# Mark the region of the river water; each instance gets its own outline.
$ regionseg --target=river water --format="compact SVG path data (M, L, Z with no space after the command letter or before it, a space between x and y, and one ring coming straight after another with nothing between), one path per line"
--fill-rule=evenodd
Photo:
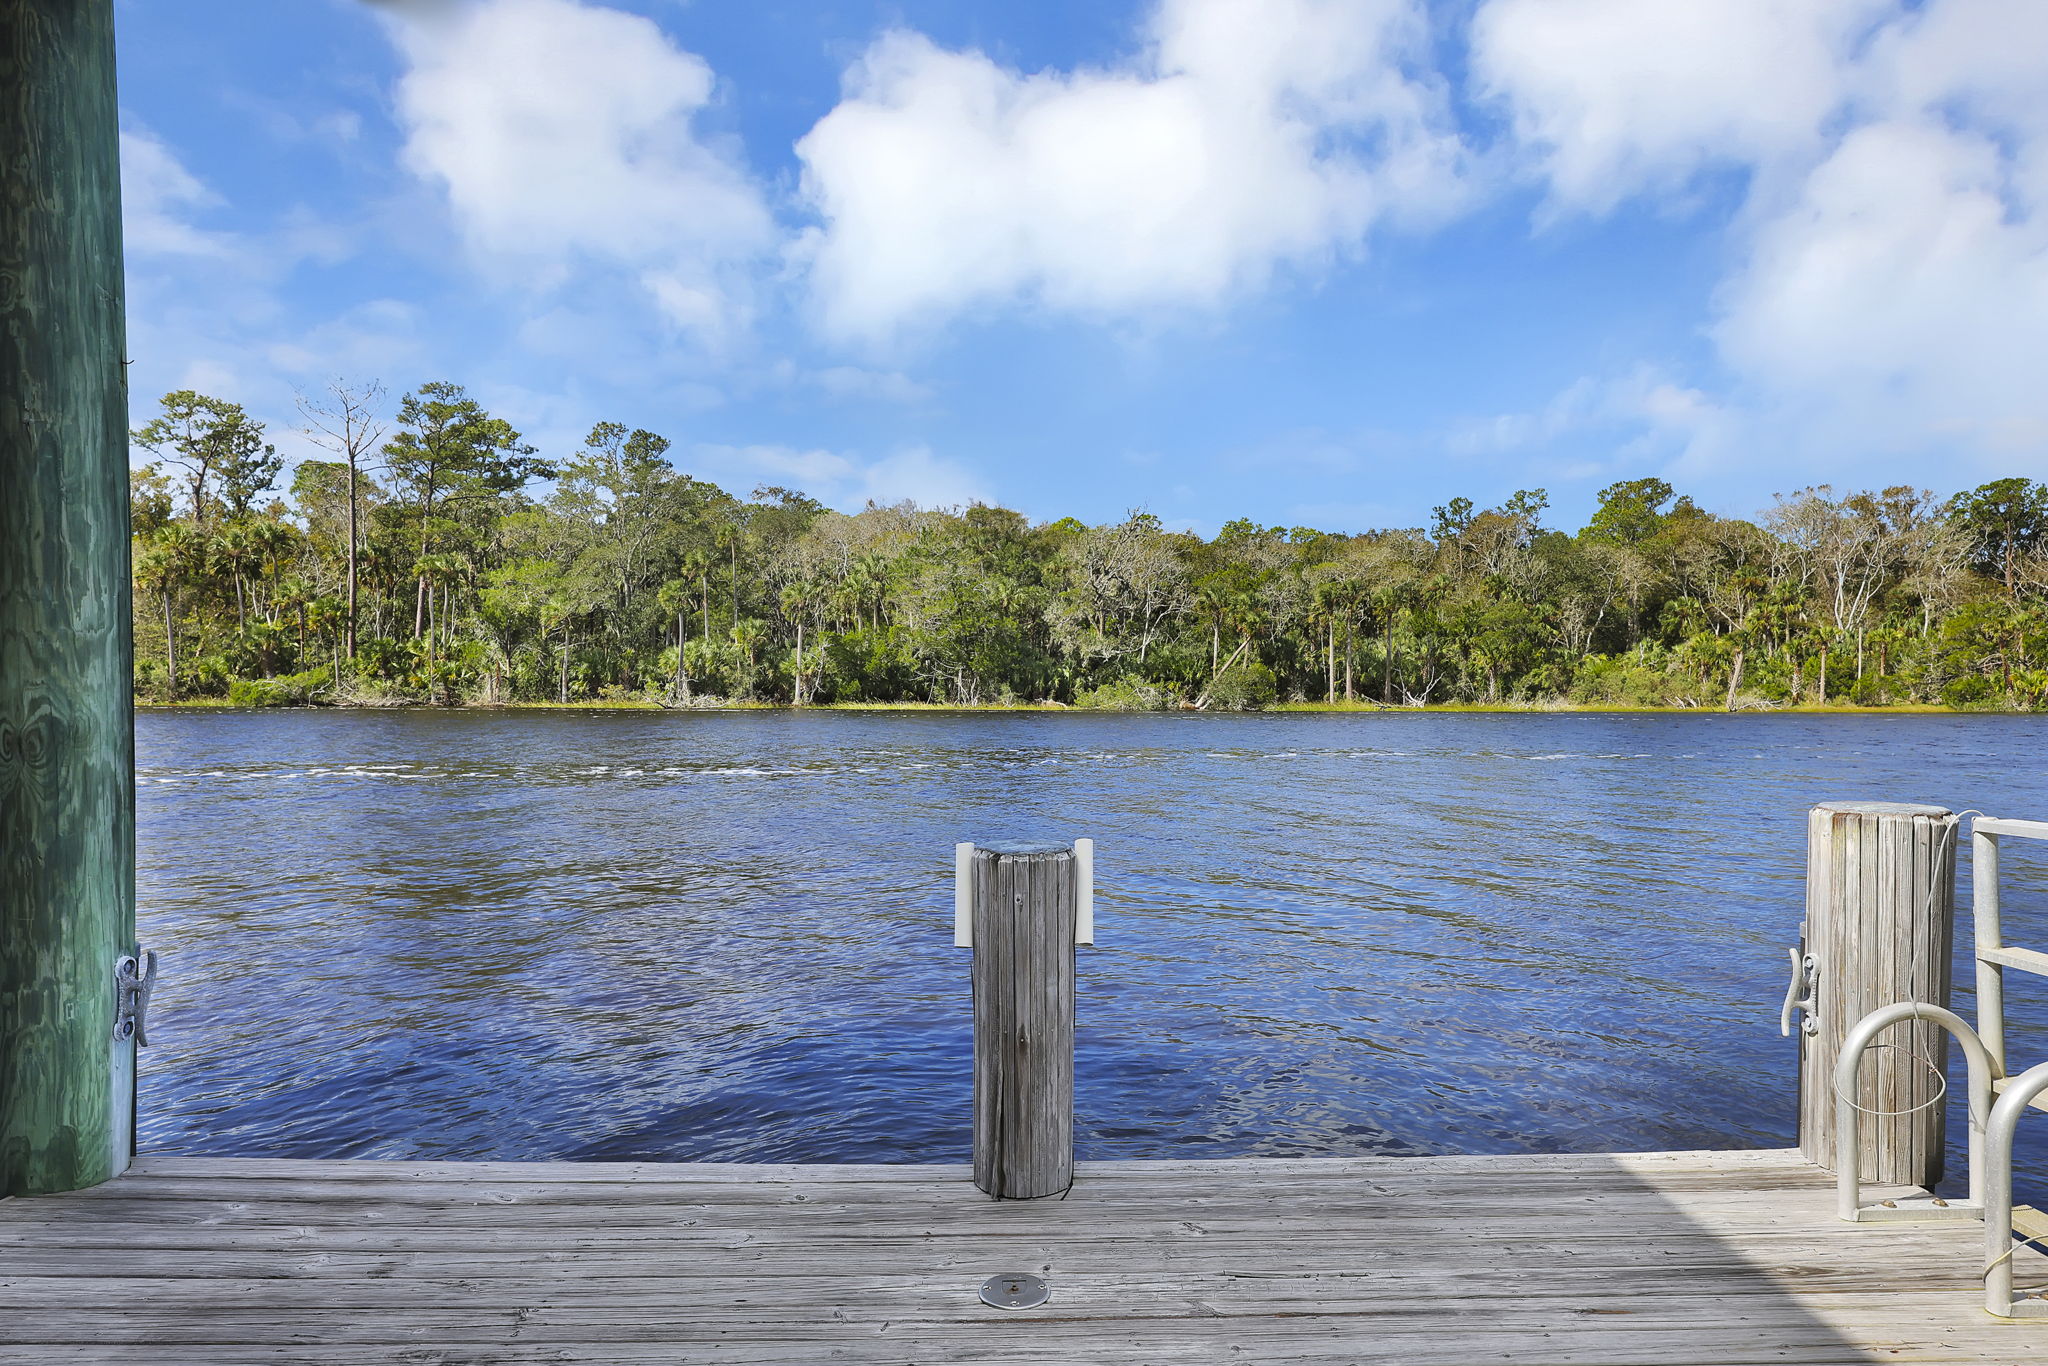
M1802 906L1805 808L1827 798L1929 801L2006 816L2048 818L2048 719L1981 716L1117 715L1070 713L483 713L147 712L138 717L141 937L163 954L142 1088L141 1141L152 1151L279 1156L908 1162L965 1160L970 1145L968 951L951 947L951 846L961 839L1096 838L1098 947L1081 950L1076 1135L1083 1158L1627 1150L1791 1143L1795 1052L1775 1023ZM2016 850L2006 859L2010 939L2048 943L2048 859ZM2048 991L2013 990L2015 1063L2048 1057ZM2048 1140L2033 1132L2022 1149L2026 1172L2048 1181Z

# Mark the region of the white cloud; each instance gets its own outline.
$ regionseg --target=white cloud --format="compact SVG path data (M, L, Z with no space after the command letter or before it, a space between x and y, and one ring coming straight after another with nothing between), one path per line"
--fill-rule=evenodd
M186 169L173 150L145 129L124 129L120 135L120 150L124 245L129 254L222 257L232 251L232 240L224 234L202 230L189 221L196 212L218 205L219 197Z
M1844 134L1781 195L1753 205L1745 259L1720 293L1713 336L1774 430L1808 447L1894 458L1929 454L1961 464L1954 478L2048 472L2048 394L2037 359L2048 350L2048 104L2048 6L1935 0L1917 12L1900 14L1844 74L1851 114Z
M1527 456L1583 447L1585 436L1596 436L1611 449L1613 462L1635 466L1650 464L1664 467L1717 441L1725 416L1716 401L1699 389L1683 384L1647 363L1617 376L1580 378L1537 409L1470 419L1452 425L1444 443L1451 454L1468 457ZM1568 478L1591 477L1609 466L1587 467L1582 459L1556 468Z
M373 299L345 310L342 314L268 345L263 355L269 366L301 385L318 385L331 376L377 375L420 368L426 361L421 345L422 311L413 304L393 299Z
M244 374L233 366L215 357L198 357L185 362L172 389L189 389L214 395L233 394L245 391L247 387Z
M1215 302L1263 282L1276 268L1358 248L1370 227L1386 219L1426 220L1449 209L1462 195L1463 147L1449 127L1437 82L1409 70L1424 54L1427 26L1412 0L1161 0L1139 56L1119 68L1019 74L977 52L946 51L914 32L887 33L846 73L844 99L797 144L806 196L822 221L801 247L823 326L833 336L876 338L979 305L1019 300L1096 316Z
M1860 127L1808 178L1797 201L1761 226L1750 261L1726 290L1716 335L1728 360L1783 402L1804 409L1816 402L1859 415L1859 437L1886 446L1935 433L1965 448L2040 447L2048 440L2048 383L2042 382L2041 357L2048 354L2048 212L2016 213L2007 194L2010 166L1992 138L1915 119Z
M743 446L699 444L684 467L744 495L759 485L779 485L796 489L844 511L856 511L869 502L889 504L910 500L924 507L953 507L991 501L974 474L956 461L937 456L924 446L908 447L880 459L866 462L839 452L772 445Z
M2013 5L2004 0L1940 0L1879 34L1861 68L1864 101L1884 111L1917 110L1956 115L1964 124L2010 131L2014 188L2026 196L2030 212L2048 205L2048 102L2041 97L2048 74L2048 5Z
M260 225L186 168L176 151L144 127L133 123L120 134L121 150L130 400L138 424L152 414L157 394L187 387L242 403L271 426L273 440L289 424L291 385L338 371L376 371L406 328L396 328L388 301L344 310L337 316L313 322L290 318L286 287L294 270L309 260L331 265L354 250L349 229L295 210ZM233 231L203 225L212 220L234 221Z
M435 308L325 299L310 313L291 308L284 282L301 263L342 260L375 228L297 209L264 222L232 209L146 128L122 135L137 385L259 386L274 395L320 374L505 370L564 395L598 372L615 393L661 393L671 410L762 395L924 405L933 390L895 369L782 361L716 371L717 390L663 345L662 326L716 343L745 327L756 290L794 288L833 340L882 340L980 310L1052 310L1105 321L1183 316L1354 255L1388 225L1437 223L1508 181L1539 188L1544 219L1561 224L1642 203L1686 212L1726 262L1689 365L1623 355L1533 410L1476 418L1442 434L1453 454L1533 457L1538 470L1680 472L1700 480L1922 477L1931 456L1998 473L2048 472L2048 233L2048 7L2004 0L1474 0L1467 93L1506 115L1498 147L1476 152L1459 133L1420 0L1157 0L1126 57L1102 66L1025 72L904 30L885 34L848 68L841 100L797 146L811 227L792 245L735 148L705 132L720 92L713 71L646 18L588 0L382 0L402 69L393 97L407 158L476 259L510 286L458 336ZM956 502L983 494L971 471L918 446L885 457L760 446L707 448L736 487L788 482L850 507L870 497ZM1299 433L1239 463L1347 473L1372 451L1340 434ZM292 135L334 149L356 136L351 114L299 113ZM539 429L552 438L588 417L566 395ZM442 216L404 207L438 236Z
M860 470L861 500L885 504L907 499L926 507L952 507L991 501L972 472L955 461L935 456L927 447L915 446L896 452Z
M1490 90L1507 102L1519 143L1558 206L1602 213L1631 195L1665 195L1715 163L1752 172L1741 207L1725 231L1730 263L1706 329L1728 378L1727 397L1699 427L1676 468L1704 474L1734 466L1922 479L1929 455L1964 465L1957 474L2048 470L2048 395L2036 359L2048 349L2048 73L2048 6L1994 0L1932 0L1912 8L1896 0L1727 0L1711 5L1641 5L1619 0L1490 0L1474 19L1475 65ZM1569 394L1534 426L1571 415Z
M647 18L575 0L447 0L391 6L390 30L407 65L395 95L406 137L405 160L416 173L444 188L461 233L475 252L542 286L567 282L583 264L604 263L636 278L674 326L714 342L745 319L744 266L774 242L770 214L735 154L698 136L694 120L714 97L714 74L702 59L677 47Z
M1843 95L1843 61L1875 18L1894 8L1891 0L1713 0L1709 3L1626 0L1487 0L1472 22L1473 64L1480 89L1506 102L1517 138L1562 205L1601 213L1634 192L1677 188L1704 166L1757 166L1812 149Z

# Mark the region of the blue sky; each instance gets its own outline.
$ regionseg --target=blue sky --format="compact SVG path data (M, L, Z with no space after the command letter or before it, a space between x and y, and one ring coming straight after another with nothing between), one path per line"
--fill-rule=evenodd
M1962 486L2048 466L2048 4L1992 0L1733 0L1670 6L1608 0L1167 0L1163 3L679 3L674 0L118 0L136 419L168 388L194 387L245 403L296 456L294 396L338 375L404 389L455 379L555 455L603 419L664 432L680 467L744 493L762 482L803 487L831 503L997 501L1039 518L1113 519L1136 507L1208 533L1232 517L1340 531L1425 524L1433 504L1548 488L1556 525L1577 526L1608 481L1659 473L1713 509L1742 516L1805 484Z

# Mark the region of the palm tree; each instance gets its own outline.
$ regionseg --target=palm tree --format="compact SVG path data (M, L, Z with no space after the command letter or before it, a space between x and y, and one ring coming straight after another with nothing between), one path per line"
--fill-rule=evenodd
M1803 606L1796 598L1785 598L1771 604L1769 618L1772 626L1779 633L1787 658L1791 661L1790 700L1795 705L1802 699L1804 692L1804 657L1801 647L1806 643L1808 623Z
M795 651L792 667L794 705L801 706L805 704L804 681L804 614L811 606L815 593L813 586L800 581L794 581L784 586L780 596L780 607L785 618L792 622L796 630Z
M342 652L347 630L347 610L345 600L335 595L320 595L306 602L302 610L304 620L315 631L327 636L330 641L333 677L337 685L341 677Z
M550 592L542 605L542 640L549 630L559 627L562 635L558 680L558 703L565 705L569 699L569 676L573 642L572 633L574 610L560 594Z
M307 607L317 596L312 584L302 576L295 575L278 581L273 598L273 607L280 610L293 611L297 619L298 653L298 668L304 670L308 628Z
M831 611L833 621L842 633L858 629L866 588L859 578L857 565L849 564L839 576L823 589L825 606ZM824 624L822 613L819 625L822 630Z
M1211 678L1215 676L1220 666L1220 636L1222 627L1230 617L1234 593L1228 584L1213 577L1198 585L1195 596L1197 612L1209 623L1211 630Z
M135 561L135 573L139 583L160 596L166 635L166 683L168 696L175 698L178 684L177 673L176 602L178 591L190 572L196 545L195 538L184 526L173 523L161 527L151 539L151 543Z
M708 573L712 562L712 555L700 547L691 549L682 556L680 566L682 579L696 579L700 601L700 618L703 642L709 647L711 641L711 617L709 609Z
M429 700L441 674L434 665L441 652L452 646L454 618L452 598L454 585L466 576L468 564L460 555L440 552L423 556L415 563L414 572L426 590L425 603L427 613L424 636L426 651ZM440 608L436 613L436 595L438 591Z
M252 655L256 671L263 677L273 677L279 672L278 663L286 627L271 620L259 618L242 633L238 644Z
M1363 579L1347 578L1342 581L1341 601L1345 639L1343 697L1348 705L1356 700L1355 676L1357 628L1360 624L1369 598L1369 591Z
M731 598L732 619L735 626L740 622L738 559L741 537L739 525L735 521L728 519L720 522L713 532L714 544L728 555L729 563L729 582Z
M1760 616L1761 607L1752 607L1728 634L1728 639L1732 646L1729 674L1729 682L1725 702L1725 710L1731 713L1736 711L1739 692L1743 676L1747 649L1766 627Z
M231 524L213 536L209 547L212 557L232 579L235 589L238 628L246 631L247 617L244 569L256 554L258 547L249 524L238 522Z
M1892 650L1903 645L1908 637L1907 629L1902 622L1888 621L1869 632L1868 639L1870 644L1875 646L1878 654L1878 673L1881 678L1891 674Z
M742 651L745 662L746 676L744 685L748 693L752 692L752 679L757 650L765 635L765 628L760 621L749 618L735 622L729 633L732 643Z
M358 556L359 582L369 585L374 606L370 634L372 638L388 638L386 614L404 573L401 553L393 539L368 538ZM351 628L356 649L351 652L350 659L359 658L361 643L361 620L359 615ZM372 673L378 672L387 657L381 654L372 666Z
M2033 611L2024 603L2013 603L1996 611L1995 620L1999 638L2002 681L2009 697L2019 701L2019 693L2015 683L2015 666L2025 664L2025 638L2028 628L2036 622Z
M1412 581L1406 577L1399 579L1386 579L1371 593L1371 601L1380 618L1383 635L1382 705L1392 706L1397 668L1394 640L1395 627L1399 613L1408 605L1413 587Z
M878 631L889 582L888 560L877 552L867 552L855 558L849 580L856 585L861 596L857 599L856 626L859 611L872 601L873 609L869 626Z
M255 556L270 587L272 598L276 595L277 582L285 563L299 547L301 537L292 527L278 522L257 522L250 527L250 538ZM268 615L274 608L272 604L266 604L261 609Z
M454 554L437 552L420 557L415 563L413 572L421 582L427 585L425 634L430 642L445 635L452 606L451 595L453 585L462 578L467 567L461 557Z
M1334 705L1336 698L1336 644L1337 624L1340 618L1348 614L1346 586L1334 578L1322 578L1313 583L1308 621L1311 626L1323 626L1326 636L1326 704Z
M689 585L687 580L679 578L666 581L657 592L657 603L665 613L674 613L676 622L676 666L672 691L677 701L688 701L690 697L690 684L685 662L686 626L685 610L689 601Z

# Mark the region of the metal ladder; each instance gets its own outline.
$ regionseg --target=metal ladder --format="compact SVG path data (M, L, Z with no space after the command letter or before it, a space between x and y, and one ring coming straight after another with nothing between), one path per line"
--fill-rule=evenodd
M2012 1203L2012 1147L2018 1120L2027 1107L2048 1109L2048 1061L2009 1077L2005 1057L2004 974L2008 969L2048 977L2048 953L2005 944L2002 933L1999 892L1999 840L2011 837L2048 842L2048 822L1977 817L1972 823L1972 878L1978 1024L1974 1028L1951 1010L1923 1002L1897 1002L1867 1014L1848 1034L1835 1067L1837 1204L1840 1217L1855 1223L1982 1219L1985 1227L1985 1309L2000 1318L2048 1319L2048 1296L2014 1297L2012 1264L2015 1240L2048 1242L2048 1214ZM1862 1204L1859 1176L1860 1109L1855 1102L1863 1053L1884 1030L1911 1019L1936 1024L1954 1036L1964 1051L1968 1074L1968 1200L1947 1201L1931 1196Z

